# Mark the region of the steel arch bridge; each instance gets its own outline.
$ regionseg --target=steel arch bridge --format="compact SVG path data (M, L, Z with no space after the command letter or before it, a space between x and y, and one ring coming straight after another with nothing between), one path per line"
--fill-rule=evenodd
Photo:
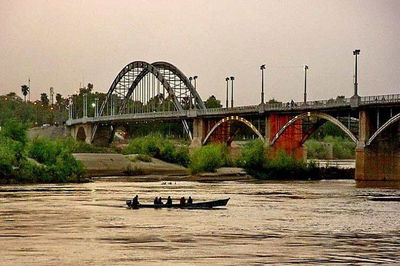
M98 112L97 116L108 116L121 115L133 113L150 113L162 111L172 111L183 112L189 109L196 109L205 110L205 106L200 96L191 82L177 67L167 62L158 61L151 64L143 61L134 61L125 66L118 74L112 83L104 100ZM192 140L192 135L186 120L182 119L183 127ZM95 125L92 135L93 139L97 129L97 125Z

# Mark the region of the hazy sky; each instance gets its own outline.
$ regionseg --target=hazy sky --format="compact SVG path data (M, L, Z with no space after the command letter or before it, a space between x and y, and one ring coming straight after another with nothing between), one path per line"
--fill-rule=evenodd
M0 95L14 90L20 94L20 86L31 79L32 98L37 98L42 91L48 92L50 86L65 96L76 91L80 83L93 82L96 90L106 92L118 72L128 63L137 60L152 62L161 60L171 62L188 75L199 75L198 88L203 99L212 94L225 101L225 76L235 75L235 103L242 105L259 103L261 82L259 66L266 63L266 98L274 97L281 100L303 100L303 65L308 64L310 68L308 82L309 99L325 99L339 95L351 96L353 91L353 49L361 49L359 60L360 95L400 93L400 0L346 1L333 0L243 1L171 1L68 1L64 0L34 1L0 0Z

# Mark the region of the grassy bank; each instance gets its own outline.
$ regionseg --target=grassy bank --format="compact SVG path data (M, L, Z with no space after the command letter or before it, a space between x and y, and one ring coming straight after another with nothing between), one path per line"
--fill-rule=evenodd
M0 133L0 183L6 184L11 183L51 183L74 182L80 182L84 169L82 164L75 160L72 154L74 147L72 141L48 140L37 138L30 142L27 141L27 125L15 120L9 120L3 124Z

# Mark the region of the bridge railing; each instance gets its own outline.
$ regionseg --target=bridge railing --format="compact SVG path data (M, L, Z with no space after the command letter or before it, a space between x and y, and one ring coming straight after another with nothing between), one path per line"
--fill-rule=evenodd
M400 101L400 94L389 94L391 95L387 95L369 96L365 96L361 97L360 103L363 104L385 103L399 103Z

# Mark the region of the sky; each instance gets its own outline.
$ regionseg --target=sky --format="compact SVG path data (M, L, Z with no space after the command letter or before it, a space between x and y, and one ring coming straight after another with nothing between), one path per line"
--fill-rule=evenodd
M21 96L20 86L31 80L31 98L36 100L43 91L49 93L49 88L54 87L55 92L66 96L74 93L81 84L93 83L96 91L107 92L116 75L128 63L138 60L149 62L164 61L172 63L188 76L198 75L197 86L203 100L212 95L225 102L226 76L235 76L234 95L235 105L247 105L260 103L261 81L260 64L266 64L265 77L266 100L273 98L284 101L303 99L304 65L309 65L307 83L308 99L313 100L334 98L338 95L353 96L354 49L360 49L359 64L359 95L374 95L400 93L400 0L359 0L278 0L274 1L238 0L199 1L191 0L118 1L0 0L0 95L14 90Z

